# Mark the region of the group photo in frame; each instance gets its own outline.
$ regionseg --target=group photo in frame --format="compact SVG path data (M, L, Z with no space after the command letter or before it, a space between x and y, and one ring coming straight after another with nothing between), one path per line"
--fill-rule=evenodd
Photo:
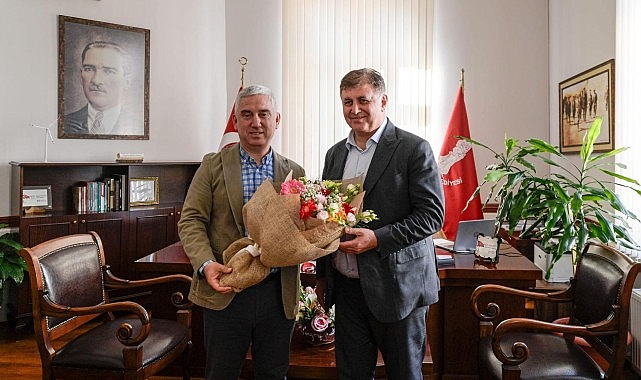
M600 133L594 145L594 151L608 151L614 149L614 58L576 75L564 81L559 84L559 114L560 152L579 152L585 132L599 115L603 120Z
M150 33L149 29L58 15L58 137L73 139L149 140L149 87Z

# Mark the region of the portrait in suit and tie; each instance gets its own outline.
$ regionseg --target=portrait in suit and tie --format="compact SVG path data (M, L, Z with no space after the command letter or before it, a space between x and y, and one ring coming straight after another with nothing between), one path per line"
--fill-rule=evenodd
M145 63L146 38L125 38L129 32L119 30L111 31L103 26L73 23L68 20L61 20L61 25L66 25L65 36L61 44L61 51L65 51L60 76L63 86L58 87L62 93L59 97L59 137L66 138L114 139L148 139L147 93L144 89L147 72Z

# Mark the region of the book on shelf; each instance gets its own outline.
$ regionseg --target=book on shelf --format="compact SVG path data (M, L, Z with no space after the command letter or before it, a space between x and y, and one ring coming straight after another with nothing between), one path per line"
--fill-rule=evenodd
M107 212L122 211L127 209L125 190L126 188L126 175L116 174L92 181L81 181L72 187L72 193L74 211L78 213L93 212Z

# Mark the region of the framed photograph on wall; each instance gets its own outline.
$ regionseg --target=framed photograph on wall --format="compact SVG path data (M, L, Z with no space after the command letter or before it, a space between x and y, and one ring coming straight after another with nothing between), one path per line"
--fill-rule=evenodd
M579 152L584 134L597 116L601 116L603 120L600 134L594 146L595 151L608 151L614 149L614 60L612 59L578 74L564 81L559 84L559 114L560 148L561 152Z
M159 177L134 177L129 179L129 203L130 207L133 207L147 205L155 205L159 204Z
M58 24L58 137L73 139L110 139L149 140L149 90L150 30L146 29L59 15Z

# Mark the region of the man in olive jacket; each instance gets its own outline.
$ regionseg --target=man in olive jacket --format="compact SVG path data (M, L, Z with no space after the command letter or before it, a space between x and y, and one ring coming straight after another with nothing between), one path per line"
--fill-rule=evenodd
M269 89L256 85L246 87L238 94L233 119L240 138L240 143L205 156L190 185L184 204L178 226L181 241L194 269L194 274L189 299L203 308L205 345L207 353L206 379L235 379L239 377L247 350L251 344L255 375L261 379L284 379L288 369L290 340L296 314L298 310L299 273L298 266L273 268L266 280L234 294L231 287L220 286L219 280L222 273L231 273L231 268L223 265L222 253L230 244L246 235L241 209L264 180L269 179L278 187L291 171L295 179L304 175L304 170L296 163L274 152L269 145L280 120L273 95Z

